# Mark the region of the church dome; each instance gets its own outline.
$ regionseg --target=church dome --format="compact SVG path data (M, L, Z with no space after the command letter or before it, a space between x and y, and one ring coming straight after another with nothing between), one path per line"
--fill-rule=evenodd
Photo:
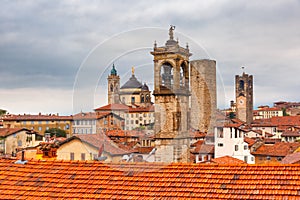
M133 73L131 77L121 88L121 89L125 89L129 88L131 89L142 88L142 86L143 86L141 82L138 81L134 75Z

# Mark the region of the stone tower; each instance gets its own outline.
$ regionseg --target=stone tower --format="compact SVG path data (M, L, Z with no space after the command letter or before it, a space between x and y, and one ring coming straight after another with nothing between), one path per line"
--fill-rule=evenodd
M235 80L235 84L236 104L236 117L250 125L253 120L253 76L247 74L243 72L242 76L236 75Z
M212 60L204 59L202 60L194 60L190 62L191 71L190 82L190 86L192 94L191 97L191 128L197 129L203 132L208 132L212 133L214 129L213 129L215 121L215 116L217 105L216 82L216 61Z
M153 51L151 53L154 57L154 89L153 94L155 97L155 125L154 129L155 133L155 144L157 149L155 155L155 160L159 162L189 162L189 155L190 155L188 134L189 126L189 98L190 94L189 87L189 58L191 55L188 48L179 47L178 41L174 40L173 32L176 27L172 26L169 30L169 39L164 46L158 48L155 42Z
M117 76L117 70L115 68L114 63L113 66L111 70L110 74L107 79L108 81L108 104L118 104L120 101L119 95L120 83L120 78L118 74Z

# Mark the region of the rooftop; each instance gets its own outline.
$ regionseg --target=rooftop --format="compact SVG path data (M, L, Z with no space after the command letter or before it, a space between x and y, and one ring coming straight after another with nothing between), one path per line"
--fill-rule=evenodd
M244 164L236 165L211 165L183 164L179 163L170 165L154 163L142 163L132 164L126 163L114 164L110 163L106 164L98 162L64 161L37 161L29 160L26 165L19 164L15 164L15 160L0 159L0 199L130 199L180 199L273 199L299 199L300 195L300 165L248 165Z
M273 145L267 145L265 144L260 146L256 151L252 152L253 155L262 155L275 156L279 156L283 157L294 152L296 149L300 147L300 143L298 142L292 143L278 142Z

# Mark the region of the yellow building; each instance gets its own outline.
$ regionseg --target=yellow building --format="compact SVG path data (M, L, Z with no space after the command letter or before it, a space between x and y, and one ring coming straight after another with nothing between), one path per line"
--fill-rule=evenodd
M3 127L6 128L24 128L35 131L43 135L45 131L51 128L58 128L66 131L69 136L73 135L72 134L72 123L73 117L71 116L60 116L57 114L42 115L40 112L38 115L29 115L31 114L18 115L10 114L2 116L3 123Z

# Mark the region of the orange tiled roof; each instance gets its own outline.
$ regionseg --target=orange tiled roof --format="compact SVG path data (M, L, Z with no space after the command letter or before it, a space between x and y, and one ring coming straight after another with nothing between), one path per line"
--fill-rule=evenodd
M12 134L16 133L23 130L27 130L28 129L20 128L0 128L0 135L1 137L5 137Z
M1 118L5 121L12 121L10 120L19 121L23 121L38 120L42 120L40 121L46 120L50 120L48 121L55 120L59 120L57 121L65 120L69 121L72 120L73 116L61 116L53 114L45 115L40 115L42 114L37 115L33 115L29 114L20 115L8 114L9 115L5 115Z
M193 144L195 147L196 148L192 150L191 153L196 154L214 154L214 145L206 144L202 141L200 140Z
M0 199L162 199L271 199L299 199L300 195L300 165L221 165L177 164L169 164L142 163L132 164L124 163L116 164L110 163L106 164L98 162L62 161L29 161L26 165L18 164L14 164L15 160L8 160L0 159Z
M82 112L75 114L73 117L74 120L83 119L87 119L85 120L92 119L96 119L97 117L96 113L94 112Z
M125 110L125 111L129 109L129 107L123 104L110 104L94 109L96 111L105 111L120 110Z
M299 164L300 160L300 152L297 152L290 154L283 158L281 163L284 164L293 164L298 162Z
M300 147L300 143L298 142L292 143L278 142L273 145L265 145L265 144L260 146L256 151L252 152L253 155L260 155L277 156L285 156L292 153L298 148Z
M225 156L221 157L212 159L213 164L214 163L221 164L223 165L224 164L233 164L231 165L238 164L245 164L245 162L236 158L235 158L228 156Z
M244 141L249 144L247 145L250 147L257 142L253 139L246 137L245 136Z
M281 126L282 127L299 126L300 124L300 116L284 116L282 117L274 117L267 119L258 119L253 121L252 126L258 127L261 126L266 126L277 127Z
M263 107L261 108L257 107L260 109L254 111L281 111L281 109L277 107Z
M37 132L24 128L0 128L0 137L5 137L15 133L17 133L21 131L24 131L32 133L39 135L42 135Z
M281 137L300 137L300 135L299 131L284 131L281 135Z

